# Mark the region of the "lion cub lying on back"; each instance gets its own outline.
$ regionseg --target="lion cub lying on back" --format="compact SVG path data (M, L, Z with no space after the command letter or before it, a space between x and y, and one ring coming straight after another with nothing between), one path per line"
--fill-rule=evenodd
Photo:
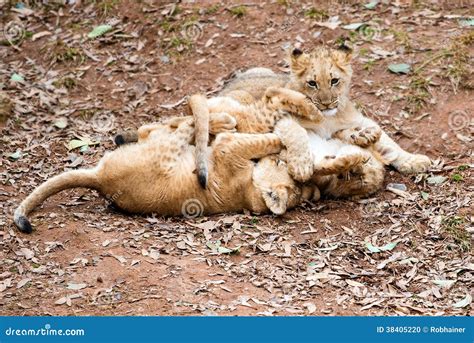
M14 222L21 231L29 233L33 230L27 217L30 212L50 196L62 190L77 187L83 187L97 190L103 195L108 195L117 207L131 213L155 213L163 215L178 215L183 214L185 204L191 199L201 205L203 214L238 211L246 209L256 212L271 212L281 214L300 203L302 196L302 189L289 176L286 164L273 155L281 152L282 147L280 139L274 133L260 134L223 133L218 134L209 151L209 174L212 180L205 191L199 184L194 173L196 163L194 141L194 119L189 117L175 119L166 124L156 124L143 126L138 132L139 138L138 143L123 146L112 152L106 154L95 168L68 171L54 177L42 184L29 195L15 211ZM208 119L207 104L204 97L198 95L190 98L191 109L209 124L210 131L214 133L229 131L235 129L235 119L225 114L211 114Z

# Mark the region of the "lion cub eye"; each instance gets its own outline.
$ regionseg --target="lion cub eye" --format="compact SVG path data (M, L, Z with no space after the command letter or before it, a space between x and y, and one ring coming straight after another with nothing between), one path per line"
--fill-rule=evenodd
M317 82L313 80L311 80L307 82L308 86L312 88L316 88L317 89L318 87Z
M332 78L334 79L331 79L331 86L335 86L335 85L339 84L340 79L336 78Z

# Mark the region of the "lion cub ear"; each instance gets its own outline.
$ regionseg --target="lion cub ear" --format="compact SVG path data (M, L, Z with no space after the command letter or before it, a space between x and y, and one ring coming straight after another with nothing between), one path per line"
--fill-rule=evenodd
M346 65L350 63L351 62L353 50L348 46L344 43L343 43L335 50L333 50L332 56L334 61L339 65Z
M291 51L290 57L290 61L291 69L294 74L298 76L301 76L306 70L309 65L309 58L308 54L304 53L301 49L297 48L293 48Z
M281 185L279 186L271 187L270 191L264 192L263 196L265 203L272 213L277 215L281 215L285 213L287 209L288 199L289 196L287 188Z

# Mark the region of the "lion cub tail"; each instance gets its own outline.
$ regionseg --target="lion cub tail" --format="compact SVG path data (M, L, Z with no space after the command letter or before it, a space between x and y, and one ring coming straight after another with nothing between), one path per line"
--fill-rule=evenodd
M208 178L208 164L207 149L209 142L209 111L206 98L203 95L197 94L191 96L188 101L192 113L194 117L195 129L195 147L196 169L199 183L204 190L207 186Z
M14 222L21 232L30 233L32 232L32 227L27 217L28 214L36 207L49 197L63 190L72 188L81 187L95 189L100 191L100 185L98 181L96 169L85 169L83 170L76 170L68 171L53 177L42 184L33 191L17 208L14 213Z

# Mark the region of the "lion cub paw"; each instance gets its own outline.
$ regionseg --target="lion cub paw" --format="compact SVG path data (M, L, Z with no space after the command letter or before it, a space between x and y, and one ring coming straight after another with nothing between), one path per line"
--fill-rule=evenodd
M374 144L379 141L380 137L381 137L382 131L379 127L369 127L358 131L350 136L352 144L365 148L366 148Z
M226 132L235 132L237 123L236 119L232 116L224 112L219 113L211 113L209 120L209 130L211 134L214 134Z
M315 106L311 100L307 99L306 99L302 102L301 107L301 111L300 115L310 120L311 121L316 123L322 121L323 117L324 118L320 110Z
M313 163L313 159L312 155L310 151L306 152L308 153L302 154L290 154L288 151L287 154L286 159L288 167L288 171L294 180L301 182L304 182L308 180L313 176L314 170Z
M344 155L337 158L340 168L347 171L361 166L362 165L367 162L367 158L365 155L358 153L354 153L349 155Z
M431 161L429 157L425 155L419 154L410 154L410 155L393 164L396 169L400 172L404 174L422 173L428 170L431 165Z
M314 167L314 173L321 175L329 175L336 174L345 173L354 168L359 166L365 162L365 156L359 153L354 153L346 155L338 156L327 156Z

